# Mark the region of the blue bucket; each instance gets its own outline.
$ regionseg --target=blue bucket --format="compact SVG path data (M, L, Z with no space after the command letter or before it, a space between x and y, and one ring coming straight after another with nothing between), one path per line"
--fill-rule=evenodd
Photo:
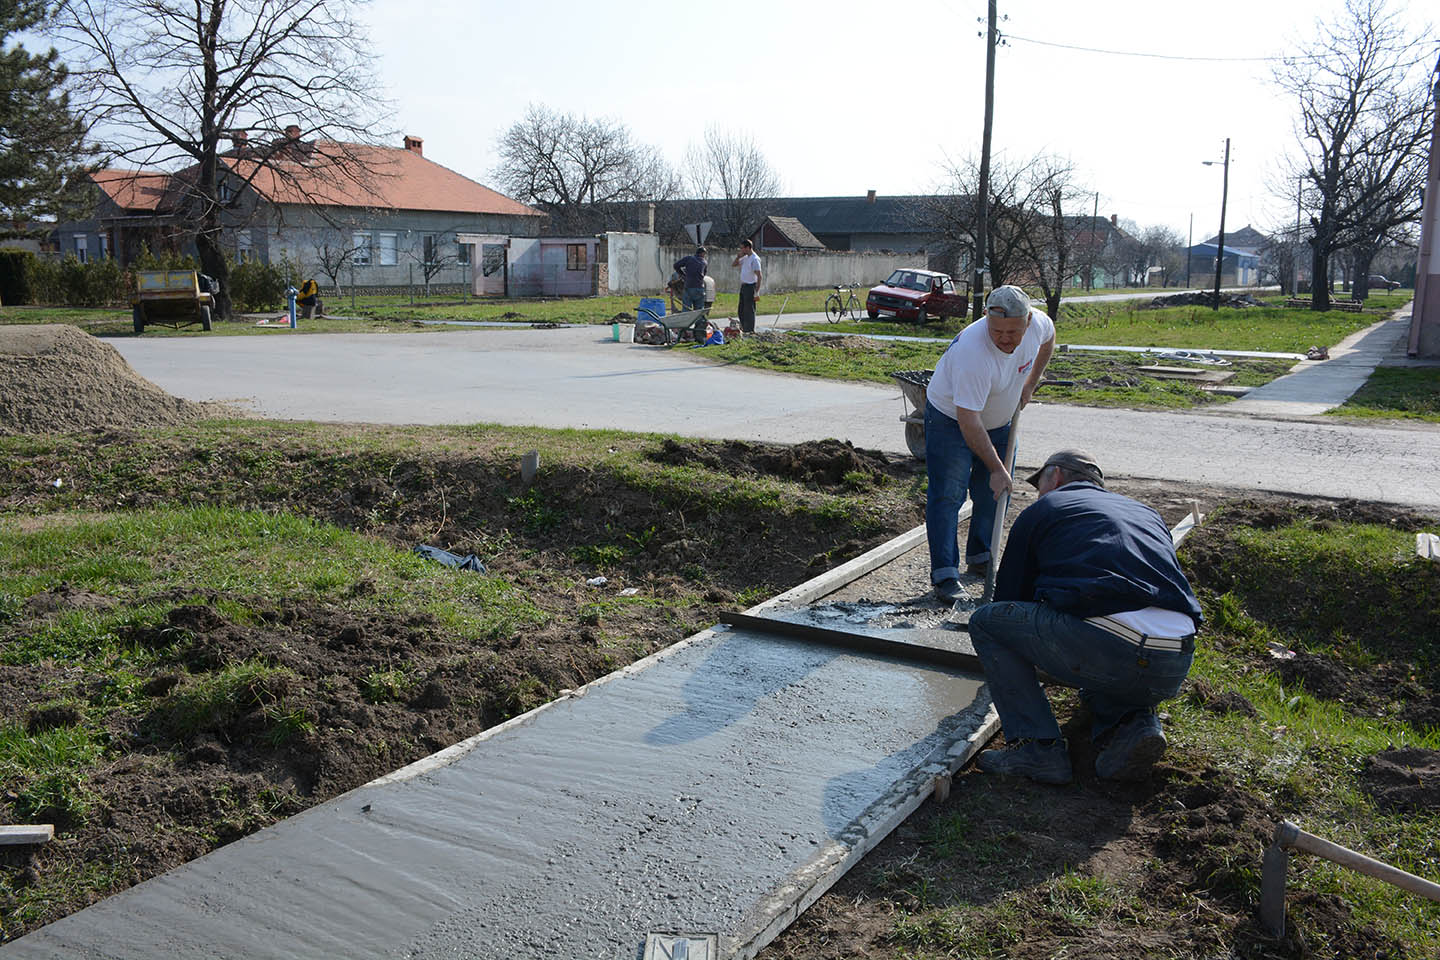
M647 310L656 317L665 317L665 300L662 298L642 298L639 302L638 309Z

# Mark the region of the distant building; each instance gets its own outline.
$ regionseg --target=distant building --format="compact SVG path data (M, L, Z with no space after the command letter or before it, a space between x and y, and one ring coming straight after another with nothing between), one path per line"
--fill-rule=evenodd
M220 158L225 168L218 185L224 244L237 262L290 260L321 279L336 269L340 283L383 287L423 282L425 264L434 267L430 280L435 283L469 282L474 258L471 245L457 241L459 234L508 237L537 237L544 214L424 157L422 138L406 136L402 148L301 141L299 127L290 127L284 139L266 146L264 163L242 134ZM124 264L134 259L143 243L152 250L193 251L185 182L194 176L194 167L178 172L103 170L93 175L98 192L94 219L59 226L54 235L62 254L74 253L79 259L114 255Z
M827 249L803 223L795 217L767 216L757 229L750 234L750 238L755 247L761 251L776 250L810 250L815 251Z

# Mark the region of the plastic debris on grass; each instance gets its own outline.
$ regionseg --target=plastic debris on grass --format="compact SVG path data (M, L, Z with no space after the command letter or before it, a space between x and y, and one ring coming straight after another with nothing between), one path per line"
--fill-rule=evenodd
M413 548L415 553L422 555L452 568L480 573L487 573L486 567L475 554L469 554L462 556L430 545L418 545Z

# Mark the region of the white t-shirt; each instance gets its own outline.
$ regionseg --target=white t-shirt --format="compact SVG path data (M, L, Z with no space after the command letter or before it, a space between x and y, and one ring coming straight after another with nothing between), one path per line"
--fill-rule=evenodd
M753 252L742 257L739 262L740 280L742 284L751 283L756 283L761 272L761 259Z
M927 400L941 412L954 419L956 407L979 412L982 425L988 431L1009 423L1018 403L1024 383L1031 371L1041 346L1055 337L1054 321L1041 311L1032 309L1031 320L1021 341L1013 353L1007 354L996 347L988 332L985 318L974 321L956 336L939 361L927 389Z

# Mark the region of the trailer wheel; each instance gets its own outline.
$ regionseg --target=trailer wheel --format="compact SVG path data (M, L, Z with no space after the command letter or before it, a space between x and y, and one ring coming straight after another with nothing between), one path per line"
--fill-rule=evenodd
M923 462L926 458L925 428L923 423L907 423L905 425L905 438L908 449L915 458Z
M134 333L138 335L143 333L145 323L142 305L137 304L132 307L132 316Z
M201 306L199 309L199 317L202 330L208 332L212 330L212 311L210 306Z

